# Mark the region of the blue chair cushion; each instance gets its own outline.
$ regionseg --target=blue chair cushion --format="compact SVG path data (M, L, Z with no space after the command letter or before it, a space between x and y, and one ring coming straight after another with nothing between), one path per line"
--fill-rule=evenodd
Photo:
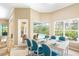
M56 52L52 51L52 56L57 56L58 54Z
M42 51L44 56L50 56L51 50L50 52L50 48L45 44L42 44L42 48L43 50ZM51 55L54 56L55 56L59 55L55 52L53 50Z
M47 45L43 44L42 45L42 49L44 56L50 56L50 49Z
M45 38L49 38L49 36L45 36Z
M59 38L60 41L65 41L65 37L62 36L60 37Z
M31 43L29 39L26 39L27 45L29 47L31 47Z
M51 36L51 39L56 39L56 37L55 36Z
M41 47L37 48L40 50L38 51L42 51L43 48Z
M33 40L32 41L32 51L33 51L37 50L38 46L36 42Z
M38 50L38 54L42 54L43 53L42 48L43 47L39 47ZM34 51L35 54L37 54L37 51Z

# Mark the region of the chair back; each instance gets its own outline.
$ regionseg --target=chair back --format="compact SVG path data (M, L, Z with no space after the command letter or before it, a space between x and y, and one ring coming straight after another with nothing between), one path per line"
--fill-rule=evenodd
M65 37L62 36L60 37L59 38L60 41L65 41Z
M31 47L31 41L28 39L26 39L27 47Z
M55 36L51 36L51 39L56 39L56 37Z
M34 40L32 40L32 50L36 51L38 47L38 45L36 41Z
M44 55L46 56L50 56L50 49L46 44L42 44L42 49L44 50L42 50Z
M50 37L46 35L45 38L49 38Z

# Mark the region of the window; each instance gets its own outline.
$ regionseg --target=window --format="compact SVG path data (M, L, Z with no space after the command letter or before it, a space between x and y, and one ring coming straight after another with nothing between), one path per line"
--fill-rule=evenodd
M2 40L2 41L6 41L7 40L8 30L8 26L4 24L0 24L0 36Z
M71 39L76 40L76 39L78 36L78 20L73 20L69 22L65 22L65 36L69 37L69 39Z
M56 22L55 25L55 35L59 36L60 34L60 36L63 35L63 30L62 32L63 28L63 24L65 23L61 22Z
M0 36L2 36L2 25L0 23Z
M2 25L2 36L7 36L8 32L8 26L6 25Z
M79 35L78 34L79 30L78 32L78 23L79 21L74 19L75 20L71 19L73 20L70 20L66 21L68 20L64 21L66 20L60 21L56 21L55 24L55 29L54 27L55 31L54 30L55 34L55 35L62 36L60 35L68 37L70 40L76 40L77 39Z
M43 23L35 22L33 25L33 33L37 33L44 34L49 34L49 28L47 27L49 27L48 24L49 23Z
M43 23L35 22L33 25L33 32L34 34L37 33L39 34L38 38L40 39L44 39L46 34L47 36L49 33L49 28L48 23Z

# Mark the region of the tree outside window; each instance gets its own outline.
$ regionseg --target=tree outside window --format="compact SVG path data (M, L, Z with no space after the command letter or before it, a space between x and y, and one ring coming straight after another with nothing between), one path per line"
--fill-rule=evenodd
M35 33L48 34L49 34L49 28L48 23L34 23L33 26L33 32Z
M55 22L55 35L61 36L61 35L65 36L63 35L67 36L70 40L76 40L78 37L78 20L74 20L68 21L70 20L66 21L59 21Z

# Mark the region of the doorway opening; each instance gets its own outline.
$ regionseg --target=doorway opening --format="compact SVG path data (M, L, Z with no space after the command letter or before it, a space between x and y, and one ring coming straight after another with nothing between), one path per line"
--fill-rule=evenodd
M18 45L22 45L22 35L25 34L28 38L28 20L26 19L19 19L18 22Z

